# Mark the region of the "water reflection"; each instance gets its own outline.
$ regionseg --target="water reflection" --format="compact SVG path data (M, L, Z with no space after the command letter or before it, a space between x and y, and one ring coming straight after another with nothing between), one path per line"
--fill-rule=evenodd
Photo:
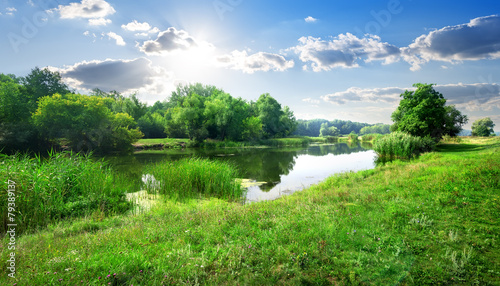
M312 145L308 147L290 148L207 149L166 150L162 151L143 151L130 155L109 157L105 158L120 173L131 178L136 178L138 182L142 182L143 169L146 165L164 160L175 160L191 156L195 156L230 162L240 169L243 178L266 183L262 185L249 187L247 194L247 201L254 201L274 199L284 194L289 194L321 181L333 174L341 172L368 169L375 167L375 151L368 150L369 146L358 143L351 144L343 143L322 145Z

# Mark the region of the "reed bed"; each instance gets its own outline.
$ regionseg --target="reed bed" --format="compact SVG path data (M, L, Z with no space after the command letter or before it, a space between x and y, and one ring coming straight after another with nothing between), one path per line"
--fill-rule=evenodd
M383 137L383 135L382 134L372 133L370 134L366 134L361 137L361 141L366 142L370 141L375 142L379 139Z
M399 158L405 158L409 159L417 157L422 153L432 151L435 147L436 143L432 138L428 137L424 138L410 135L406 133L400 132L394 132L381 138L375 143L373 147L376 152L382 157Z
M0 205L2 221L0 225L0 231L4 234L10 221L7 213L15 213L15 222L17 226L17 234L34 231L56 222L66 219L93 215L101 218L111 214L122 213L128 210L132 205L125 200L127 179L118 178L114 173L104 162L91 160L90 156L71 153L53 153L45 158L38 157L32 158L26 155L4 156L0 164L0 176L3 182L0 197ZM15 200L8 201L7 181L15 183ZM14 205L7 204L14 201ZM8 207L13 207L10 212Z
M147 168L146 172L152 176L150 182L146 184L146 189L151 193L158 193L165 196L165 198L181 201L188 199L215 197L235 201L240 200L244 192L244 188L240 184L235 181L238 176L238 170L232 165L226 162L197 158L188 158L173 162L171 161L166 161L154 164Z

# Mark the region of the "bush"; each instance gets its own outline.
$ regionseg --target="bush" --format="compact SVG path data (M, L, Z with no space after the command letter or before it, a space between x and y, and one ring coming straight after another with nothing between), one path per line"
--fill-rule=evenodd
M371 141L375 142L376 141L382 137L384 136L382 134L370 133L372 134L367 134L362 136L361 139L361 140L366 142L367 141Z
M356 133L352 132L348 135L348 141L353 142L357 142L358 140L358 135Z

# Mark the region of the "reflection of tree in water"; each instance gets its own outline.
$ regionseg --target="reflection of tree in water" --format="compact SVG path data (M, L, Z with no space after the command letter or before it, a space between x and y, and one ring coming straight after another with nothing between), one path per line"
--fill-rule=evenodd
M302 154L307 154L313 156L324 156L330 154L338 155L343 154L348 154L366 151L368 146L366 145L362 147L359 142L355 143L348 142L350 143L340 143L329 145L323 145L311 146Z
M288 174L293 169L297 155L297 151L283 151L272 149L255 149L251 151L239 154L229 160L236 164L243 173L244 177L254 179L261 182L266 182L266 184L260 186L261 190L266 192L269 191L280 182L280 176Z

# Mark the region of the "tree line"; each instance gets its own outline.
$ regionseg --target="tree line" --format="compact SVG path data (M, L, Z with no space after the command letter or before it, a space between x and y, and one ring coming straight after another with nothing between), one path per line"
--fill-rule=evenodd
M78 151L90 151L105 152L130 150L134 142L143 137L150 138L162 138L167 137L188 138L199 143L206 139L241 141L281 137L286 137L294 132L297 124L293 112L268 94L262 94L257 101L248 102L240 98L236 98L216 87L197 83L178 86L169 98L149 106L139 100L136 95L124 96L115 91L105 92L96 88L88 95L77 94L62 82L60 74L46 69L35 68L25 77L20 77L10 74L0 74L0 149L4 152L26 151L40 151L52 148L68 148Z
M331 121L325 119L299 120L297 122L297 127L293 135L302 136L318 137L346 135L347 134L354 133L362 135L374 133L383 134L388 134L390 131L390 125L381 123L373 124L355 122L335 119Z

